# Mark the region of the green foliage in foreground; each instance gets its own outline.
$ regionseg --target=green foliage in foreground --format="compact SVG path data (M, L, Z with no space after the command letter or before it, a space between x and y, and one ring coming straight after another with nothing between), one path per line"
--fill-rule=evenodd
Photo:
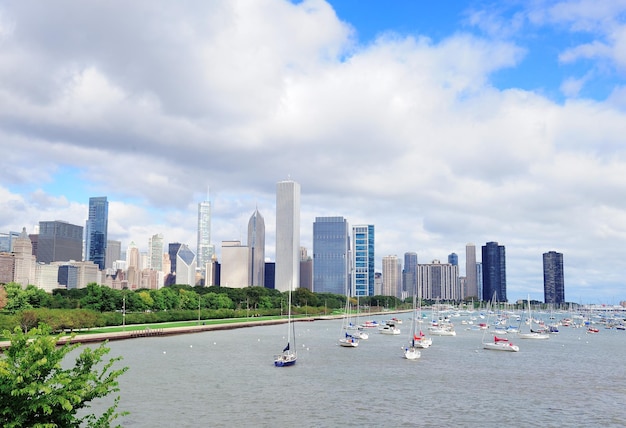
M97 348L85 348L76 359L74 367L66 370L62 366L62 361L68 353L80 344L57 346L60 336L49 336L50 330L45 324L24 334L19 327L12 333L5 331L4 335L10 338L11 345L0 359L0 425L4 427L37 427L41 428L86 426L91 427L108 427L113 420L126 413L117 413L116 409L119 401L119 395L115 400L113 405L103 414L99 416L91 414L81 417L76 416L79 409L88 408L91 401L119 391L117 378L126 371L127 367L117 370L112 369L113 364L122 357L113 358L104 364L100 364L110 349L103 343Z

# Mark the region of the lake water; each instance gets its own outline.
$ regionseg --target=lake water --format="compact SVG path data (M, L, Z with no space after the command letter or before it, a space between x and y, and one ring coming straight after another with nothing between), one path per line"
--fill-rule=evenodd
M153 337L109 342L110 356L121 356L129 370L120 379L121 409L132 413L116 421L126 427L330 427L346 426L375 427L626 427L626 331L600 329L599 334L586 334L585 330L563 327L548 340L522 340L510 334L510 340L521 347L518 353L490 351L481 349L482 332L469 330L456 319L456 337L433 337L433 347L421 351L421 359L410 361L402 358L402 348L408 340L409 314L403 314L402 335L394 336L383 335L371 328L369 340L362 340L358 348L342 348L337 345L341 320L296 323L298 362L294 367L279 368L273 367L273 355L281 351L285 343L286 325L277 325L162 337ZM381 322L383 317L370 317Z

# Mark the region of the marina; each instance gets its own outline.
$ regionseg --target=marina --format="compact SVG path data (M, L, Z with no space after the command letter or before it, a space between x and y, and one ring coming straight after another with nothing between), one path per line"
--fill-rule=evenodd
M482 349L482 330L461 323L463 316L455 319L457 336L434 336L432 346L421 350L421 358L410 362L403 358L407 330L398 335L373 334L356 349L347 351L336 343L342 320L320 320L296 325L298 364L284 369L275 368L271 357L286 341L284 325L271 325L161 337L146 337L109 343L112 357L123 356L121 364L131 367L120 379L120 409L131 413L119 420L123 427L175 426L249 426L262 427L295 426L333 427L337 426L424 427L458 426L479 427L503 426L572 427L589 426L618 427L625 426L626 368L620 361L626 350L626 332L616 329L600 329L598 334L588 334L585 328L563 327L548 340L522 342L519 352L494 352ZM380 324L387 318L377 316L367 320ZM408 328L409 314L400 314ZM517 342L515 333L508 335Z

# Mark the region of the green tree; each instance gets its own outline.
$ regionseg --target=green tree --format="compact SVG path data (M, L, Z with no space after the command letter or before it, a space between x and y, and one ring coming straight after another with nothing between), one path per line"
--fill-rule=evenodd
M16 311L24 309L31 309L32 305L29 303L29 299L27 294L20 284L11 282L4 285L7 295L7 303L4 309L11 311Z
M10 338L11 344L0 361L0 424L6 428L21 427L77 427L81 426L98 427L108 427L112 421L123 414L116 411L119 401L119 396L114 400L114 404L102 415L89 414L80 418L76 413L81 409L88 408L91 401L119 391L117 378L126 371L127 367L114 371L112 365L122 357L114 358L102 365L103 357L110 351L105 342L95 349L85 348L76 359L74 368L62 369L62 361L68 353L79 346L67 344L57 347L60 336L50 336L48 327L42 324L39 328L35 328L24 334L18 327L11 333L5 330L4 335Z

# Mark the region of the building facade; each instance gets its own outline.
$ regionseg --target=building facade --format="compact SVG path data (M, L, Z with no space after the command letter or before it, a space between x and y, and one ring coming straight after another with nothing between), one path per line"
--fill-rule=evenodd
M197 266L203 271L203 275L206 275L205 268L206 270L206 264L211 262L212 257L214 253L214 247L211 243L211 204L207 195L207 200L199 203L198 206L197 241Z
M265 225L263 216L259 212L257 208L250 218L248 224L248 267L249 275L248 286L259 286L264 287L265 279Z
M400 274L401 270L400 261L396 255L390 255L382 257L382 295L389 296L399 297L401 293L401 276Z
M108 204L107 197L93 197L89 199L89 209L88 218L86 223L85 236L85 260L93 262L97 264L100 270L104 270L106 261L106 253L108 226Z
M342 217L316 217L313 227L313 291L347 295L351 293L350 286L350 245L349 228L347 220Z
M276 192L276 242L275 249L276 253L275 266L275 289L282 291L294 290L299 287L300 247L300 185L294 181L288 180L277 183Z
M37 262L48 264L55 261L67 261L71 260L82 261L83 241L83 227L62 221L39 221L39 230L37 254Z
M376 294L375 289L375 230L374 225L354 225L352 228L352 244L351 249L352 253L352 296L372 296Z
M221 254L222 257L220 285L224 287L235 288L244 288L248 286L250 277L248 267L248 262L249 250L247 246L242 245L240 241L222 241Z
M559 304L565 303L564 288L563 254L554 251L550 251L543 254L543 265L544 287L544 299L545 303L558 305Z
M505 247L495 242L488 242L482 248L483 290L482 301L490 301L495 298L496 302L507 302L506 287L506 268Z
M403 282L403 290L411 296L417 295L417 272L418 258L417 253L413 252L408 252L404 254Z
M176 255L176 284L186 284L193 287L196 283L196 256L192 250L185 244L181 244Z
M442 264L437 259L428 264L419 264L417 270L417 280L420 297L424 299L448 301L459 301L461 297L458 266L450 263Z
M465 266L466 270L465 279L465 285L463 294L463 298L473 298L477 300L481 297L478 286L478 280L476 256L476 249L474 244L468 243L466 246L466 262Z

